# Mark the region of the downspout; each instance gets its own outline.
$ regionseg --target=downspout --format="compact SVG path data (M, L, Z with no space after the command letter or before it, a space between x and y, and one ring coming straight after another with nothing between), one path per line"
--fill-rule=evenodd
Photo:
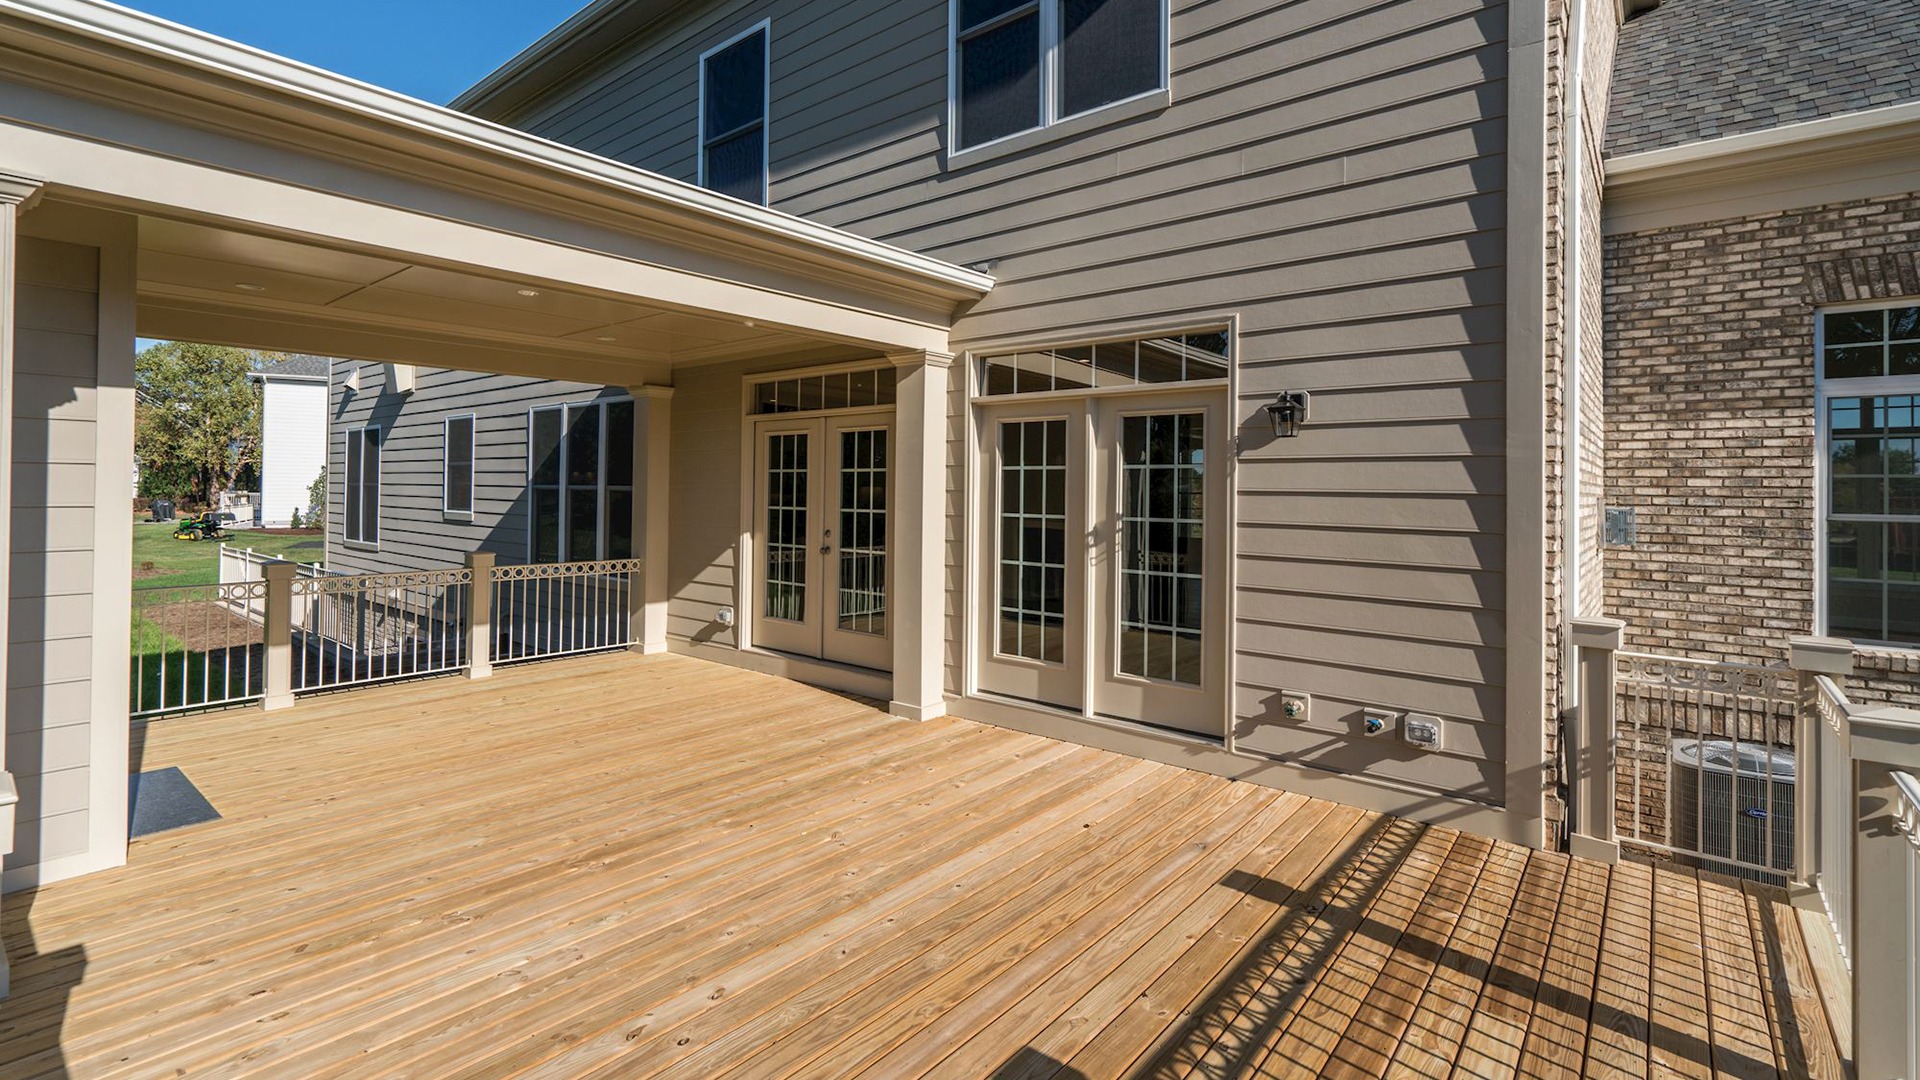
M1581 209L1584 184L1583 67L1586 0L1567 0L1570 24L1562 137L1567 140L1566 169L1563 185L1563 238L1562 309L1565 332L1562 377L1565 381L1562 495L1562 568L1560 633L1561 671L1559 699L1563 710L1573 705L1576 689L1571 678L1570 623L1581 614L1580 476L1582 427L1580 377L1582 310Z

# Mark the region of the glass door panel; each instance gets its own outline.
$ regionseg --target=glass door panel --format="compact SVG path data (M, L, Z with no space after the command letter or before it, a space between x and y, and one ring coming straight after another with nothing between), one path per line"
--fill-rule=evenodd
M1209 475L1210 440L1221 440L1222 407L1193 394L1109 399L1098 405L1098 485L1094 561L1100 572L1095 605L1099 660L1093 688L1093 712L1213 736L1224 735L1225 670L1224 477Z
M830 418L825 421L825 441L829 450L833 504L830 510L832 526L821 547L826 551L823 572L832 578L833 614L823 631L821 655L828 659L879 669L891 669L892 659L888 615L891 486L890 481L891 428L871 417L857 418Z
M759 540L759 586L751 638L757 646L818 656L820 647L819 548L821 544L821 471L815 460L823 435L820 420L762 424L757 426L755 533Z
M1062 409L1058 403L1045 406L996 407L988 416L986 465L979 541L988 575L982 582L982 628L977 679L981 689L1074 709L1084 698L1084 637L1086 412L1079 402Z

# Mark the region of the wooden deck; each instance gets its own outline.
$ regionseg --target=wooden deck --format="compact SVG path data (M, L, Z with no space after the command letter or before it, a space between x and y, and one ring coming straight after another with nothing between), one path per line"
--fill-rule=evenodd
M181 765L226 817L135 843L130 867L6 899L4 927L17 993L0 1008L0 1077L772 1077L1687 1076L1839 1076L1797 921L1779 893L1677 871L1606 867L965 721L910 724L824 691L686 658L617 655L504 670L484 683L449 678L311 700L286 713L235 712L156 723L136 746L145 768Z

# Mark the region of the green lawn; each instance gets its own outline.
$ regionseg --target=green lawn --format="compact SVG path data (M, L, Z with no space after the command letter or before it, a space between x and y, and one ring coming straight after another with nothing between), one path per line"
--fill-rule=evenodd
M134 526L133 559L136 589L157 587L218 583L218 541L185 541L172 539L173 523L136 522ZM259 530L233 530L233 539L225 542L230 546L253 549L261 554L297 562L318 563L324 560L324 539L319 531L288 535L265 533Z
M140 590L219 583L219 541L173 540L174 523L134 523L135 610L131 622L132 712L188 708L204 703L259 692L262 679L258 630L244 619L199 597L165 593L141 595ZM321 533L269 534L256 530L237 530L228 545L291 561L314 563L324 561L324 542Z

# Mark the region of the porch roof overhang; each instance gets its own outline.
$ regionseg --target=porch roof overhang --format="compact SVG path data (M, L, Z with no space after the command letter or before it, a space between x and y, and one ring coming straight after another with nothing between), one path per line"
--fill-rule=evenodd
M44 181L43 215L66 203L123 212L138 217L141 333L376 359L614 382L680 363L802 353L870 354L944 350L954 317L993 286L989 276L718 194L97 0L0 0L0 170Z

